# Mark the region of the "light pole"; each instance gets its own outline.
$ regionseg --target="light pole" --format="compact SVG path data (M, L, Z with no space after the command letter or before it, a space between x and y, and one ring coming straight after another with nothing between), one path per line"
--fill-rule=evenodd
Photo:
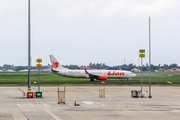
M150 19L151 19L149 15L149 96L147 97L152 98L151 93L151 39L150 26Z
M31 91L31 45L30 42L31 44L30 39L30 0L28 0L28 91Z

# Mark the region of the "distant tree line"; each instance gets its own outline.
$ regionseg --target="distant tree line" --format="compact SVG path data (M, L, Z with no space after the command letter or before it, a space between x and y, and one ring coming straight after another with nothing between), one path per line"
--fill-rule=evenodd
M95 63L97 64L93 63L90 63L89 66L90 68L99 69L103 69L112 70L116 70L120 69L120 66L119 65L115 66L109 66L104 64L106 63Z
M12 70L17 71L28 69L28 66L20 66L8 65L4 64L6 65L0 66L0 70L4 70L4 71L8 70ZM49 69L50 66L52 66L48 64L47 66L41 66L43 67L39 69ZM37 69L36 66L31 66L31 69Z
M126 70L130 71L135 68L137 69L141 69L141 67L139 66L137 66L133 64L132 63L128 65L126 64L113 66L109 66L104 63L91 63L87 66L83 66L73 65L62 65L66 68L71 69L75 69L75 68L79 69L83 69L84 67L88 67L92 69L100 69L115 70L120 70L118 69ZM156 65L151 64L151 69L152 71L157 70L161 68L165 69L178 68L180 69L180 65L179 67L178 65L174 63L175 64L169 64L171 65L165 64L161 66L160 64L156 66ZM0 70L9 70L7 69L18 71L26 69L28 69L28 66L20 66L8 65L4 64L6 65L0 66ZM146 65L143 65L142 68L143 71L149 71L149 66L147 62ZM42 66L41 70L42 69L48 69L52 66L49 64L46 66ZM36 66L32 66L31 69L37 69Z
M132 63L128 65L126 64L114 66L109 66L104 63L91 63L87 66L83 66L85 67L89 67L93 69L100 69L115 70L120 70L118 69L126 70L130 71L135 68L138 69L140 69L141 71L141 66L137 66L133 64ZM156 65L151 64L151 71L157 70L161 68L166 69L176 68L180 68L180 66L179 66L176 64L171 64L169 65L165 64L161 66L160 64L156 66ZM75 68L79 69L82 68L77 65L62 65L65 67L69 69L75 69ZM148 63L145 63L147 64L142 66L142 71L149 71L149 67Z
M28 69L28 66L15 66L15 71L18 71ZM49 69L50 66L48 65L46 66L41 66L43 67L39 69L48 69ZM31 66L31 69L38 69L38 68L35 67L37 66Z
M75 68L79 69L79 66L77 65L63 65L63 67L70 69L75 69Z

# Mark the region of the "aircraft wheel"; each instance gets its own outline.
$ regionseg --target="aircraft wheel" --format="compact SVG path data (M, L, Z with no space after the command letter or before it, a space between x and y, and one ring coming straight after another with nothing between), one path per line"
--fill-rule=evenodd
M91 77L90 81L94 81L93 77L92 79Z

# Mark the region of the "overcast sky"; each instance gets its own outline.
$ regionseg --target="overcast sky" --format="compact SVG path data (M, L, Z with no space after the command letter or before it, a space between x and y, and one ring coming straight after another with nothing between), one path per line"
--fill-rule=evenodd
M44 66L50 63L49 54L53 54L61 64L66 65L72 64L83 65L87 65L90 63L105 63L108 65L120 65L124 64L124 58L126 58L126 64L132 63L138 65L139 49L144 48L146 51L146 56L143 62L148 64L149 48L148 50L149 43L148 38L149 28L148 17L151 16L152 64L159 65L176 63L180 66L180 9L180 0L31 0L31 49L32 64L34 67L37 58L42 58ZM24 65L28 65L28 49L27 14L27 0L0 0L0 67L4 64Z

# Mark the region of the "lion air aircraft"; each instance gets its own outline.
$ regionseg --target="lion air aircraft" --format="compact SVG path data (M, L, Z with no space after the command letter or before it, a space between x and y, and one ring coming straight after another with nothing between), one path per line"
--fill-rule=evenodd
M78 78L88 78L91 80L89 81L94 81L94 79L99 80L107 80L109 78L124 78L128 80L129 79L136 76L137 75L129 71L121 70L85 70L87 69L81 70L71 70L63 67L57 60L53 55L49 55L50 57L52 68L52 72L55 74L60 75L65 77Z

